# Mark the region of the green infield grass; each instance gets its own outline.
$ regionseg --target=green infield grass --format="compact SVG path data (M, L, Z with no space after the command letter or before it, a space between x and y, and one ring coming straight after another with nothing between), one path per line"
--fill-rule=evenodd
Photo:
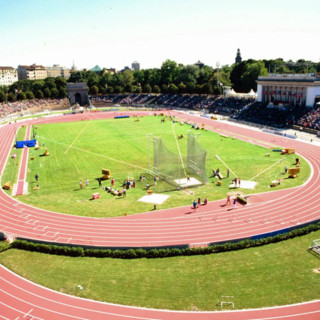
M200 256L178 257L155 259L140 259L128 260L105 258L74 258L10 249L0 254L0 262L7 267L22 276L35 282L55 290L65 293L97 300L128 305L152 308L187 310L220 310L221 296L234 296L235 309L263 307L296 303L320 298L320 274L313 271L320 267L320 259L311 254L307 250L314 239L320 238L320 230L304 236L260 247L225 253ZM78 284L84 288L79 289Z
M231 182L234 177L233 172L242 180L253 180L257 182L255 190L239 189L247 194L270 191L297 186L305 182L310 174L310 168L306 161L297 155L282 155L269 149L231 138L224 137L211 131L192 129L190 125L170 122L172 121L161 122L161 117L155 116L141 117L139 122L134 118L85 121L51 124L41 124L38 129L32 128L40 145L40 149L30 148L28 168L29 195L19 196L20 200L32 205L54 211L85 216L106 217L150 211L154 205L137 201L146 194L146 182L155 193L163 193L170 196L158 209L187 205L199 197L210 201L225 198ZM187 155L187 137L189 129L200 135L198 139L200 145L208 151L207 171L208 183L202 186L179 191L171 185L160 180L155 187L152 178L139 182L140 174L147 170L153 159L153 146L148 137L161 137L170 150L176 154L180 151L182 155ZM115 181L115 188L122 189L123 180L133 177L136 182L136 187L128 190L126 198L114 196L100 188L96 179L102 176L102 168L111 170L111 174ZM301 159L301 172L297 179L288 179L284 172L284 168L294 166L296 156ZM222 180L222 186L215 185L218 179L210 177L212 170L219 168L225 178L227 169L225 163L231 170L230 177ZM11 159L9 158L2 182L14 176ZM270 189L271 180L283 179L280 185ZM100 199L92 200L92 193L100 193ZM102 182L102 186L111 186L110 179ZM46 147L51 156L41 156L44 152ZM40 190L31 191L36 184L40 184ZM39 174L39 182L35 182L35 174ZM184 135L183 139L175 139L180 134ZM81 179L83 183L83 189L78 185ZM85 179L89 179L89 186L85 185ZM217 159L216 155L220 157L221 161Z

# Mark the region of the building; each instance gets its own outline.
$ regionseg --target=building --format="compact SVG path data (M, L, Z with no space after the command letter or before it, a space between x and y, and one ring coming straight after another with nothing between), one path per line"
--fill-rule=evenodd
M89 70L93 72L94 72L98 74L101 74L103 70L100 66L97 65L91 69Z
M75 65L73 60L73 64L70 70L70 73L77 72L78 71L76 66Z
M134 61L131 66L134 71L140 71L140 63L136 61Z
M70 104L72 107L74 104L82 106L89 106L90 104L90 100L89 100L87 83L84 82L80 83L67 83L67 91Z
M4 86L9 86L15 82L18 81L18 77L17 70L12 67L2 66L4 67L0 67L0 86L6 85Z
M70 76L70 69L68 69L64 67L60 66L56 64L51 67L46 67L47 73L47 77L54 77L52 78L58 77L62 77L68 79Z
M241 63L242 59L240 52L240 49L237 49L237 52L235 60L235 64L240 63Z
M258 85L257 92L258 96L257 100L266 103L278 104L313 107L316 103L320 101L320 77L315 74L269 74L269 76L260 76L257 81Z
M103 70L103 74L108 73L114 74L118 72L117 71L116 68L104 68Z
M198 66L200 69L204 66L204 62L203 64L199 59L198 62L197 61L194 65Z
M18 79L21 80L27 79L30 80L38 80L47 78L47 72L46 68L40 65L32 64L34 65L29 66L23 65L19 65L18 68Z

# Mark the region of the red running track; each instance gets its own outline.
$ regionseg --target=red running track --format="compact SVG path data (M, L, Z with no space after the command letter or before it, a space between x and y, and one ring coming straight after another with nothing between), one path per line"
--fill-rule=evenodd
M251 196L249 206L238 208L234 212L220 206L224 201L214 201L192 213L189 206L123 217L104 219L70 216L31 207L21 203L7 196L4 192L0 192L0 231L10 236L54 242L113 247L147 247L175 245L187 245L204 244L253 236L292 227L319 219L320 205L317 199L320 190L319 177L320 149L315 146L269 134L207 119L185 114L176 114L182 118L206 124L206 127L222 134L270 147L275 145L285 147L292 147L309 161L313 169L312 177L305 185L288 190L277 191ZM19 284L15 286L14 292L32 285L31 296L38 288L41 292L38 302L34 303L32 299L26 304L29 310L23 310L24 314L31 310L45 315L44 319L57 319L56 310L62 310L58 299L71 299L71 310L63 309L63 314L59 319L69 319L76 308L85 319L114 319L118 318L159 319L235 319L233 312L190 313L159 311L118 306L89 301L80 302L81 308L77 303L80 299L67 296L61 298L59 294L32 284L18 277L11 275ZM320 300L309 303L277 308L243 311L236 311L236 319L320 319ZM1 145L0 170L2 172L12 144L17 124L4 126L0 130ZM80 120L84 115L71 115L29 122L36 123L70 121ZM1 278L0 293L5 295L5 301L9 300L4 282L9 278L9 273L1 267ZM93 113L85 116L89 119L107 118L114 115L109 113ZM10 300L9 307L4 307L8 312L16 306L23 306L16 300ZM52 310L46 310L41 304L45 305L52 293ZM101 307L111 314L98 316L96 312ZM86 304L94 306L88 308L89 315L85 317L82 308ZM119 314L113 316L112 308L119 310ZM130 316L126 315L125 310L130 310Z

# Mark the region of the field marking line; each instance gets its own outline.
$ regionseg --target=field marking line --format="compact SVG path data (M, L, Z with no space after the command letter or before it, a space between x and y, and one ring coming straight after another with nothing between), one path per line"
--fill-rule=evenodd
M182 169L184 170L184 175L187 176L184 163L182 157L179 145L177 140L176 135L174 128L174 124L172 121L172 125L173 135L175 139L178 151L182 165Z
M274 166L283 161L284 160L286 159L284 158L281 159L264 170L263 171L259 173L255 176L248 181L250 181L262 174L273 167Z
M77 141L80 136L90 123L90 121L87 122L87 123L82 129L73 141L69 146L65 152L64 154L65 156L76 141Z
M216 155L217 160L220 160L227 169L229 169L232 174L236 177L237 177L237 176L231 168L222 160L220 156Z
M127 162L103 155L87 150L73 146L70 147L74 149L75 149L84 153L86 152L87 153L92 154L96 156L104 158L112 161L117 162L130 166L140 169L144 170L148 170L147 168L135 165L128 162ZM59 142L55 140L48 139L43 137L45 140L58 144L65 146L66 146L66 144Z

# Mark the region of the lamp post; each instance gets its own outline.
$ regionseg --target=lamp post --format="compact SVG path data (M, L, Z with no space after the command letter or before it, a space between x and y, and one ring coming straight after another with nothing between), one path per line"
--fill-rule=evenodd
M218 61L216 62L217 72L217 86L219 87L220 86L219 75L220 62Z

